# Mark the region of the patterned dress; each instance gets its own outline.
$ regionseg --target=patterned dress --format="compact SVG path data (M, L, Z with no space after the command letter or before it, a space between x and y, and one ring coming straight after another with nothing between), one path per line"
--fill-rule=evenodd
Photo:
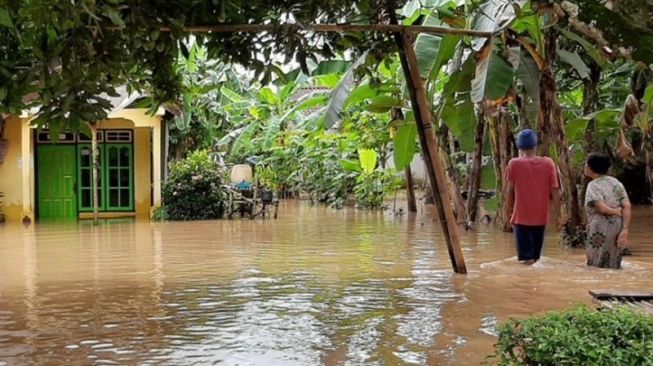
M596 202L602 201L608 206L612 208L617 208L621 207L623 203L628 202L628 197L624 187L616 178L609 176L602 176L591 181L587 188L585 198L585 204L588 216L587 233L587 265L596 267L617 269L621 268L622 251L617 245L617 239L622 227L622 218L618 216L607 216L599 213L595 207Z

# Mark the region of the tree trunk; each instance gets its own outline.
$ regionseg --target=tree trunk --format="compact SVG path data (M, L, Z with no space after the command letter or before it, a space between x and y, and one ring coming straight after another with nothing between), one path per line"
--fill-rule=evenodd
M505 199L507 192L507 187L504 180L506 176L507 163L512 154L507 151L509 147L507 142L510 141L509 130L506 119L503 113L494 113L492 116L487 109L484 111L488 125L491 143L496 179L496 195L498 199L498 208L495 219L495 225L506 233L511 231L510 217L505 217Z
M99 207L98 184L99 155L99 151L97 139L97 128L94 122L90 126L91 130L92 152L92 181L93 203L93 221L94 225L98 225L99 221Z
M466 268L459 240L458 233L446 183L446 175L438 154L440 149L432 129L432 116L423 83L420 77L417 60L414 49L412 36L408 33L395 33L394 37L399 51L400 58L412 104L426 167L428 171L433 195L438 211L438 217L440 221L454 271L458 273L466 273ZM393 8L388 10L392 23L397 24L396 15Z
M407 207L409 212L417 212L416 197L415 198L414 186L411 168L409 166L405 168L405 176L407 192Z
M579 201L578 190L569 152L569 146L565 131L561 109L558 101L554 67L556 61L557 33L551 29L547 34L545 42L545 62L542 69L539 87L540 91L540 111L538 117L538 124L541 140L540 153L547 156L551 155L551 146L555 144L560 172L561 189L564 211L569 215L563 240L566 244L576 246L573 242L584 241L581 234L585 231L583 224L584 220ZM558 211L555 215L561 215Z
M588 115L597 111L599 100L599 92L598 88L602 70L599 64L592 60L589 64L590 72L590 78L583 81L584 86L583 91L583 111L584 115ZM598 135L596 120L591 118L588 122L584 135L584 141L583 145L586 156L595 151L599 151L600 147L598 143L597 133ZM584 199L587 185L590 179L583 174L579 174L576 181L580 186L579 199L582 203Z
M499 109L498 121L499 125L499 144L500 164L502 175L502 180L506 178L508 164L513 155L512 148L512 135L510 123L511 121L509 113L502 108L504 107L498 107ZM510 221L511 217L503 217L502 230L506 232L511 231L512 227ZM507 195L507 190L508 186L504 180L501 189L501 195L505 198ZM504 211L502 203L501 208L502 216Z
M515 105L517 109L518 117L518 125L520 130L527 128L533 128L535 123L532 120L530 115L529 117L529 112L527 108L526 96L520 96L515 92Z
M583 92L583 111L584 115L589 115L597 110L599 101L599 92L598 87L601 75L601 67L596 62L592 61L589 63L590 73L590 78L583 81L584 85ZM584 151L588 154L599 149L597 138L597 128L595 119L589 120L584 136L585 142L584 147L585 147Z
M476 223L478 212L479 196L479 192L481 184L481 175L483 152L483 145L486 121L482 109L479 113L479 118L476 126L475 143L471 173L469 178L467 207L468 217L468 228L473 228Z

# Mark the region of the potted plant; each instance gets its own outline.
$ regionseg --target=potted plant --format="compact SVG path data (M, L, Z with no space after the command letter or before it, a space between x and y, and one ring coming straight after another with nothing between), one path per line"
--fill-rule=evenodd
M278 178L276 173L268 166L264 166L257 169L257 178L261 186L260 193L260 197L263 203L269 203L273 202L274 198L274 191L277 191L279 188Z

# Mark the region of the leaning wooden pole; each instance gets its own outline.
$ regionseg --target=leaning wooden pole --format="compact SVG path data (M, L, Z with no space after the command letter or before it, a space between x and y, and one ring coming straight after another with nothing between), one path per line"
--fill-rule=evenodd
M92 145L91 154L92 178L92 191L93 217L93 221L94 225L98 225L99 221L99 208L98 185L99 151L97 137L97 129L94 123L90 125L92 137L91 138Z
M435 203L437 207L439 219L442 227L452 265L455 272L465 274L466 268L459 240L457 228L453 211L449 197L445 172L441 160L438 155L439 147L432 129L432 116L423 83L420 77L416 55L413 48L413 38L410 33L394 33L396 43L398 47L401 62L410 96L424 158ZM391 21L396 24L396 15L391 11Z

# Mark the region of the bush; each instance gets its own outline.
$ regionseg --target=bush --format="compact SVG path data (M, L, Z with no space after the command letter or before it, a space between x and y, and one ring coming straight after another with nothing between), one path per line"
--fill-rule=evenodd
M165 221L168 219L166 211L164 207L157 207L152 214L151 220L156 222L160 222Z
M287 179L295 190L307 192L313 203L323 203L335 208L342 208L346 202L349 186L353 184L353 174L345 170L340 163L345 136L341 134L324 133L316 137L312 137L302 143L301 151L294 160L290 161L294 170Z
M394 193L401 187L402 181L400 177L393 171L385 171L377 170L369 174L362 172L358 175L354 189L356 200L358 207L365 208L376 209L383 208L384 204L384 200L386 196Z
M222 182L221 173L207 151L197 151L192 153L185 159L172 164L168 180L163 188L163 200L166 218L172 220L193 220L214 219L222 217L224 209L224 202L226 195L221 186Z
M638 313L626 308L618 308L614 310L596 311L580 306L567 311L553 312L526 320L512 320L499 327L499 339L495 347L495 354L490 358L497 360L499 365L607 365L653 365L653 317Z

